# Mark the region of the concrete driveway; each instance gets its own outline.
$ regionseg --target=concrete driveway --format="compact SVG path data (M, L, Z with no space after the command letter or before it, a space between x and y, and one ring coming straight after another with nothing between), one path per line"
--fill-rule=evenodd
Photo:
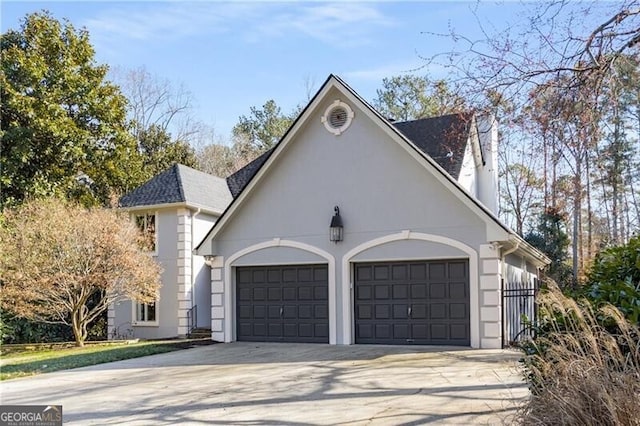
M159 355L3 382L1 386L1 404L62 404L65 424L108 424L149 425L189 424L254 425L268 424L289 425L354 424L493 424L507 422L528 392L516 369L518 352L496 350L459 350L451 348L379 346L336 346L308 344L232 343L206 346Z

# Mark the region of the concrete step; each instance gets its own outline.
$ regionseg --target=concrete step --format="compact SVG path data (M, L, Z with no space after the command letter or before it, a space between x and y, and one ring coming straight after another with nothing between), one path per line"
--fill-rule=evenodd
M211 329L209 328L199 327L194 329L193 329L189 335L189 337L193 339L204 338L211 338Z

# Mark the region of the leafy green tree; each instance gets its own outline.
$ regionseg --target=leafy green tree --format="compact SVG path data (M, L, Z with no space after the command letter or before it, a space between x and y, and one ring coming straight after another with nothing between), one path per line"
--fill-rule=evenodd
M126 101L117 87L106 80L107 66L96 64L93 50L87 30L77 30L67 21L59 22L46 12L27 15L19 30L9 30L0 38L2 72L0 76L1 122L0 183L2 187L0 205L14 204L32 196L62 195L73 196L78 184L76 178L80 173L89 176L94 185L84 198L88 202L106 202L111 191L124 192L140 184L140 164L134 140L128 132L126 117Z
M150 178L165 170L175 163L179 163L191 167L197 167L197 161L193 148L188 144L178 140L172 140L171 135L165 130L158 125L154 124L147 129L138 131L138 138L139 151L142 156L143 166L146 178Z
M552 261L545 273L547 277L553 279L559 286L564 287L571 285L571 269L567 263L569 254L568 251L570 241L566 231L565 216L561 211L552 208L548 208L540 217L536 230L528 233L525 237L526 241L547 255Z
M269 100L259 110L256 106L250 108L251 113L249 117L243 115L239 118L239 122L235 125L232 131L234 139L246 139L254 157L266 151L274 146L284 134L294 121L296 114L287 115L282 112L280 107L276 104L274 100Z
M373 103L376 108L382 115L395 120L404 121L459 112L466 107L464 99L455 94L445 80L432 81L425 77L421 77L413 75L403 75L383 79L382 88L377 90L377 97Z

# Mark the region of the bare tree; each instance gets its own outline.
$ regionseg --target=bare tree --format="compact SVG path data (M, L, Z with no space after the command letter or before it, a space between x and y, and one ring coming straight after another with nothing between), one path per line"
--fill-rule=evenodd
M192 116L193 100L193 94L181 84L176 86L168 80L151 74L144 66L133 70L116 70L114 75L128 101L129 115L133 123L133 134L137 139L140 133L154 126L168 133L172 133L174 139L188 141L197 129Z
M511 26L503 31L489 31L477 14L482 36L475 40L453 29L450 33L437 35L451 38L457 43L455 49L426 59L427 64L438 64L448 67L466 98L478 108L493 108L497 100L514 106L502 120L514 121L528 114L531 121L530 130L541 137L541 153L545 164L544 177L545 208L557 209L568 200L557 195L560 188L570 188L569 205L573 222L572 240L574 277L578 277L584 261L594 255L598 239L595 235L597 229L601 229L602 218L607 209L613 221L611 231L619 242L623 227L625 237L631 234L626 230L631 223L638 223L639 218L628 217L621 225L621 204L626 200L634 202L635 190L623 184L618 177L609 181L616 186L609 191L597 190L599 147L607 133L605 128L611 125L612 111L619 109L621 96L609 96L613 87L621 87L622 78L618 70L624 65L637 67L640 51L640 0L627 0L620 2L571 2L554 0L527 4L528 11L523 24ZM634 175L617 155L612 158L616 175Z

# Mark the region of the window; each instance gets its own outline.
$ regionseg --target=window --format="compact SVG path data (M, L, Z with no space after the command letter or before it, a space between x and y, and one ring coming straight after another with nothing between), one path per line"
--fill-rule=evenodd
M156 252L156 218L155 214L144 214L140 215L135 215L135 223L142 233L142 237L141 246L144 250L151 252Z
M156 302L151 303L147 304L134 302L134 318L133 325L157 325L158 320L157 317L157 306Z

